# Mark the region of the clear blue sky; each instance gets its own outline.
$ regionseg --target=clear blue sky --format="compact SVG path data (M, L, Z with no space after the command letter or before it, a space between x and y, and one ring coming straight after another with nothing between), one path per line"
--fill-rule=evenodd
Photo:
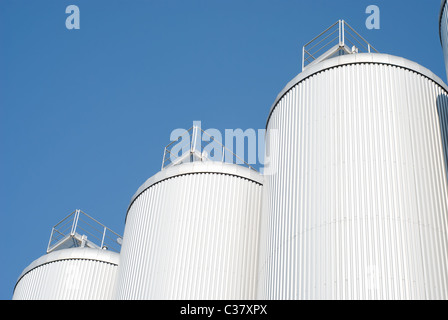
M117 232L123 234L126 210L132 195L145 180L159 171L164 147L169 141L171 131L177 128L189 128L194 120L201 120L203 129L263 129L272 103L285 84L301 71L301 46L338 19L344 19L381 52L401 56L421 64L431 70L446 82L443 56L438 34L438 20L440 0L211 0L109 0L105 1L55 0L0 0L0 232L1 240L0 299L11 299L18 275L34 260L45 254L52 226L76 208L81 209ZM365 8L371 4L379 6L381 13L381 30L367 30ZM80 30L67 30L65 8L73 3L80 8Z

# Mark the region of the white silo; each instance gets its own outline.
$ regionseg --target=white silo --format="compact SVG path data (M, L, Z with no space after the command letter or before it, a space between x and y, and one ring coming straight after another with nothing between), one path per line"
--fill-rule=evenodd
M14 291L13 300L108 300L114 298L115 281L119 262L119 254L108 250L94 249L86 247L79 247L54 251L41 257L33 262L23 271L18 280Z
M448 224L447 169L445 159L447 128L448 88L439 78L426 68L403 58L378 53L344 22L340 21L304 47L304 70L281 91L271 108L267 123L266 151L272 157L265 176L266 202L262 216L262 243L258 288L258 298L265 299L448 299ZM319 42L335 29L338 43L321 50L321 56L312 53L326 42ZM346 43L351 40L345 31L350 31L361 45L357 48Z
M46 254L32 262L20 275L14 289L13 300L105 300L114 299L117 272L120 258L119 251L121 237L80 210L76 210L64 219L53 228Z
M443 51L446 70L447 77L448 75L448 9L448 5L446 0L442 0L441 5L439 17L439 34L442 47Z
M262 176L252 169L235 164L204 160L201 153L194 152L182 155L195 161L174 164L164 168L145 182L133 196L127 215L117 283L117 299L255 299L259 219L261 207Z

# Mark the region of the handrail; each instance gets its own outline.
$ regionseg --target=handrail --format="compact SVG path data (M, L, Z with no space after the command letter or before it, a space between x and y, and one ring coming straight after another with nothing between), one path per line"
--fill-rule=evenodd
M204 154L204 148L202 138L200 141L198 146L198 135L203 134L207 135L213 142L217 143L222 151L222 157L221 161L224 162L224 156L227 152L233 157L239 160L242 164L246 166L250 169L259 172L243 159L226 147L219 141L198 126L193 126L175 140L168 144L164 149L164 151L161 170L176 164L179 162L204 161L207 161L207 155ZM174 142L178 142L180 138L183 138L188 135L189 137L189 144L188 152L185 154L177 155L172 152L171 151L170 147L172 147Z
M122 236L121 236L92 217L81 210L77 209L71 213L54 226L52 228L50 239L47 248L47 253L58 249L70 247L84 246L86 245L92 247L110 250L116 252L120 252L121 248ZM71 227L69 231L68 228L61 230L62 228L67 227L68 223L71 223Z
M363 53L364 52L369 53L374 52L378 53L378 51L344 20L339 20L304 45L302 51L302 69L305 69L309 65L313 63L324 59L330 57L339 52L343 54ZM323 49L329 47L331 48L325 52L320 53ZM336 38L331 36L338 32ZM352 46L348 48L347 43Z

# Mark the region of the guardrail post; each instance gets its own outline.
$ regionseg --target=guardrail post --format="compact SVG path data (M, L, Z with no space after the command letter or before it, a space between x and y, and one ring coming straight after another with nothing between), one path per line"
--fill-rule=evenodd
M70 234L73 236L75 234L75 230L76 230L79 217L80 211L79 209L76 209L73 221L71 232Z
M166 156L166 148L165 146L164 151L162 162L161 170L163 170Z
M48 252L52 242L53 234L55 229L53 226L52 229L49 242L47 248L47 254Z
M302 72L305 66L305 46L303 46L302 49Z
M103 232L103 234L101 244L101 248L103 248L104 242L106 231L106 227L104 227Z

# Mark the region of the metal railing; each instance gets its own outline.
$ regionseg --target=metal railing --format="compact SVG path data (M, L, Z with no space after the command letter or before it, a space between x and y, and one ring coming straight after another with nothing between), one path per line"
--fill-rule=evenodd
M343 20L339 20L333 24L324 31L303 46L302 53L302 70L306 68L309 65L317 61L321 61L339 52L343 51L348 54L355 53L369 53L374 52L378 53L378 51L347 23Z
M118 234L105 226L81 210L77 209L71 213L52 228L50 239L47 248L47 253L60 249L75 247L81 247L85 246L94 248L111 250L119 253L121 249L122 237Z
M162 170L170 166L182 163L197 161L210 161L210 155L203 149L210 143L214 143L213 152L219 152L219 158L215 153L213 156L213 161L229 162L225 161L231 158L233 163L238 163L258 172L256 169L239 156L223 145L223 144L198 126L192 126L190 129L166 146L164 149L162 164L161 168ZM181 154L178 152L172 152L172 149L181 139L185 144ZM210 141L205 141L202 139L202 135L206 135Z

